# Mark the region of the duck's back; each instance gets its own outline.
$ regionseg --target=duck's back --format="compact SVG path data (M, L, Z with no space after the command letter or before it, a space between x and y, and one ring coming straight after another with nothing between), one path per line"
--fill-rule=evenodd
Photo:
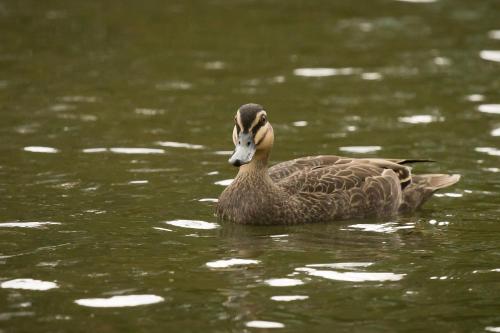
M290 195L290 202L303 202L313 213L302 209L303 219L308 219L312 214L314 219L325 220L375 216L390 216L402 212L410 212L414 210L429 198L437 189L452 185L460 178L456 175L419 175L413 176L409 167L404 164L418 161L383 159L353 159L330 155L306 157L277 164L269 169L269 175L276 184Z

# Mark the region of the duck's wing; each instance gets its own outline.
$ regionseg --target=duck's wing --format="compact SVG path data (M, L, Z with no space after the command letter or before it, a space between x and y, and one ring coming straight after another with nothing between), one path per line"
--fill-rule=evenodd
M305 171L324 166L331 166L339 164L343 164L351 161L352 159L331 155L322 155L320 156L309 156L283 162L277 164L269 168L269 174L272 180L276 182L286 178L292 174L299 171Z
M323 159L322 161L316 161L316 165L312 167L312 163L306 166L296 163L293 164L294 169L281 170L280 178L276 178L275 183L290 193L307 192L332 193L338 190L349 190L355 188L362 188L368 183L373 184L369 186L378 186L377 182L385 183L384 179L379 177L391 176L397 182L402 189L411 183L411 170L409 167L392 162L388 160L378 159L350 159L338 157L337 162L329 164ZM277 176L274 172L272 178ZM388 186L386 190L391 190ZM383 183L381 186L386 187ZM284 172L288 172L287 176Z
M312 167L304 167L277 180L275 184L288 193L291 199L304 202L311 211L334 218L342 218L372 216L384 216L396 213L401 203L403 188L411 182L411 175L410 168L388 160L378 159L345 159L339 158L337 162L330 164L325 163Z
M411 168L404 165L409 163L422 162L427 160L382 159L376 158L366 158L358 159L329 155L323 155L321 156L310 156L296 159L280 163L275 165L269 169L269 174L272 180L280 184L293 183L314 184L327 182L332 177L340 177L341 180L348 182L354 181L356 183L368 177L381 175L383 171L389 169L394 171L398 177L403 188L411 182Z

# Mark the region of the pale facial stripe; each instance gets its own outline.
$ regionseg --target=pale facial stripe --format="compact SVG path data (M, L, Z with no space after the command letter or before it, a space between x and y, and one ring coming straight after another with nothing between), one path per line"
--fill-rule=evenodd
M269 130L269 126L267 122L265 125L258 130L255 136L254 141L256 145L259 145L265 138Z
M240 112L238 109L236 116L236 123L237 123L240 130L243 130L244 129L242 124Z

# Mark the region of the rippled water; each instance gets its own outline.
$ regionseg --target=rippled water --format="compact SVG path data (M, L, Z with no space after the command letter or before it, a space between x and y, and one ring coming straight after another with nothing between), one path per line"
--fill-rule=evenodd
M306 2L296 1L211 1L194 3L150 1L133 3L0 0L0 332L69 331L121 332L126 331L173 332L312 331L363 332L410 331L500 332L500 159L500 5L498 1L400 0ZM434 159L440 163L415 166L415 172L445 172L462 174L462 181L435 197L417 214L386 220L360 220L291 227L246 227L217 222L213 215L213 204L237 171L226 162L231 150L232 119L238 106L249 101L264 104L276 132L273 162L314 154Z

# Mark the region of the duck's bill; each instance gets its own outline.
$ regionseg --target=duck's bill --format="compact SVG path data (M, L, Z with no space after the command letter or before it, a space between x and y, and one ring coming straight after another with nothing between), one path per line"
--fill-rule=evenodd
M238 167L251 161L255 153L256 149L251 133L241 133L238 137L238 142L236 146L233 154L228 161L234 166Z

